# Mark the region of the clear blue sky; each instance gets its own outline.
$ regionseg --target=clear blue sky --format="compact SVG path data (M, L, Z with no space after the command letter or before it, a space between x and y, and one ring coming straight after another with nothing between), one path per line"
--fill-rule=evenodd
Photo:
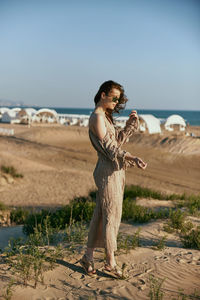
M127 108L150 109L183 109L200 110L200 0L68 0L0 0L0 99L6 99L44 106L77 107L94 107L93 98L101 83L110 79L117 81L123 85L129 100Z

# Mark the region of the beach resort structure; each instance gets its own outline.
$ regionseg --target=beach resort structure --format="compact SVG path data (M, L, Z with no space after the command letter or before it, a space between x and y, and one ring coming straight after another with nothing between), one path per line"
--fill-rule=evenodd
M57 112L53 109L43 108L44 109L39 109L36 113L32 118L32 122L47 123L58 123L58 116Z
M61 124L67 126L71 126L75 125L79 126L88 127L90 115L76 114L69 114L57 113L56 110L48 108L44 108L37 110L33 108L20 108L18 107L10 109L6 107L2 107L0 110L0 123L22 124L26 124L30 126L32 123L39 124ZM154 116L150 114L139 114L139 130L141 133L156 134L161 134L160 120ZM170 115L166 120L164 124L164 130L170 131L174 131L174 129L181 131L185 131L186 125L185 120L181 116L177 115ZM124 128L128 119L128 116L114 116L116 126L120 128Z
M186 125L185 120L179 115L172 115L168 117L164 125L165 129L168 131L174 131L174 129L178 129L180 131L185 131Z
M140 114L139 117L139 121L140 123L139 128L140 132L146 132L146 131L150 134L152 134L161 133L160 120L152 115L150 114Z
M20 123L25 124L30 124L35 114L36 116L37 111L36 109L30 108L23 108L25 109L21 109L18 113L18 118L20 119Z
M20 119L17 117L18 111L14 109L10 109L6 111L1 115L1 122L4 123L12 123L10 124L16 123L20 123Z
M89 117L91 116L87 115L71 114L58 114L59 122L60 124L71 125L76 125L80 126L87 127L89 123Z

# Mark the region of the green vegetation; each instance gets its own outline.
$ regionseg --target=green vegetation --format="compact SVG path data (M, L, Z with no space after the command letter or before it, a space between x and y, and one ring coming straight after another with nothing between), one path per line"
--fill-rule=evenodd
M96 192L92 191L87 197L81 197L73 199L69 204L60 208L55 211L42 210L37 213L31 213L27 210L22 208L15 209L11 211L11 222L18 224L24 224L24 232L27 234L33 233L33 230L36 224L41 224L41 228L43 229L45 220L48 216L51 228L64 229L66 225L70 223L71 211L73 212L73 220L80 222L81 220L88 223L91 219L95 205ZM122 221L129 221L142 223L157 219L164 219L168 218L172 219L172 210L166 209L161 209L157 211L136 204L136 197L149 197L158 199L173 200L177 203L177 208L186 207L188 214L198 214L200 209L200 195L191 195L191 196L171 194L172 195L165 195L159 192L149 189L136 186L125 187L122 217ZM175 222L181 222L182 215L180 214L181 210L179 208L172 221L173 224L169 224L168 229L173 228L175 229ZM0 203L0 209L4 207L4 205ZM179 220L176 220L177 216Z
M13 285L15 284L15 280L12 278L8 284L5 289L5 291L2 296L3 298L3 299L7 300L11 300L11 299L13 295Z
M177 293L177 297L175 297L171 296L170 299L168 294L167 298L164 292L163 283L166 280L164 279L154 277L156 276L151 275L149 276L150 288L149 293L148 295L150 300L160 300L164 299L177 300L183 300L196 299L196 300L200 299L200 295L198 294L196 290L192 294L188 295L184 294L184 290L182 289L178 289L180 290L174 293Z
M196 227L195 229L193 223L188 221L187 222L185 221L186 215L187 214L183 212L179 209L174 211L171 210L169 215L169 219L166 224L165 224L163 229L169 233L176 232L178 233L184 246L188 248L191 248L200 250L200 226Z
M161 250L165 248L165 244L167 237L167 235L164 236L153 245L152 249L157 250Z
M8 246L5 251L5 259L11 270L13 275L16 276L15 280L19 279L23 282L20 282L26 286L27 286L28 282L33 281L35 289L37 286L38 282L44 283L43 275L46 270L53 269L55 265L57 259L62 257L62 250L60 246L58 246L51 248L48 246L46 246L46 237L44 237L40 231L35 228L35 232L29 236L29 238L25 241L22 239L10 240Z
M11 223L14 223L18 225L20 224L24 224L29 214L29 211L26 209L19 207L21 208L12 209L11 212L10 217Z
M183 200L178 202L177 206L180 207L184 207L188 208L190 214L199 216L200 206L200 195L191 195L187 197Z
M16 178L22 178L23 176L22 174L18 173L17 173L16 169L12 166L8 166L2 165L1 168L2 173L9 174L13 177Z
M195 215L199 213L200 207L200 194L198 195L186 195L185 193L181 195L177 194L173 194L167 195L151 189L145 188L138 186L131 185L125 187L124 195L124 199L128 198L131 199L136 199L136 197L147 198L151 198L161 200L177 200L175 202L179 208L184 207L188 208L189 213Z
M199 231L193 227L192 223L185 221L187 215L190 214L198 215L200 207L200 195L195 195L187 196L186 194L180 195L173 194L169 195L165 195L157 191L132 185L132 186L125 187L122 216L122 221L143 223L158 219L166 219L167 221L163 229L168 232L176 232L180 235L184 245L193 245L199 250ZM11 211L11 222L17 224L24 224L23 230L26 235L34 234L35 226L48 240L50 244L52 240L58 239L58 232L64 230L65 230L65 240L73 244L76 244L76 240L80 240L78 235L82 236L81 238L83 241L86 234L87 225L91 219L95 205L96 191L92 191L87 197L81 197L73 199L69 204L55 210L42 210L38 212L31 212L26 209L21 208L13 209ZM136 197L149 197L159 199L162 201L162 199L174 200L177 207L176 209L161 209L157 211L136 204ZM158 249L164 247L165 238L163 238L156 246ZM130 244L130 238L126 237L123 242L124 243ZM13 173L12 168L3 169ZM5 209L4 205L0 203L0 208ZM180 209L182 207L186 208L184 212ZM78 233L78 228L81 231Z
M177 199L184 200L188 197L184 194L180 195L176 194L167 195L157 191L151 189L133 185L131 185L125 187L124 196L125 199L126 197L133 198L139 197L144 198L151 198L161 200L175 200Z
M149 279L150 283L150 289L149 296L151 300L162 300L164 295L164 294L161 290L162 285L165 279L163 279L155 278L154 276L150 275Z
M181 230L185 227L184 226L186 215L187 214L183 212L179 209L175 210L170 209L169 215L169 219L166 225L164 226L164 230L170 233L176 231Z
M35 225L40 223L42 231L44 232L45 228L45 221L48 216L48 220L50 227L57 229L61 229L60 230L65 228L66 224L70 224L70 220L73 218L74 222L78 222L83 221L88 222L91 220L95 204L92 200L92 196L91 198L90 194L88 198L83 197L77 198L70 202L70 204L63 207L53 212L45 210L42 210L41 212L28 215L24 223L24 233L27 234L33 233Z
M168 210L166 209L161 210L158 212L153 211L152 209L141 206L136 204L135 200L128 197L126 197L123 202L122 220L127 221L129 221L143 223L147 222L153 219L158 219L167 218L169 214Z
M118 248L117 252L118 254L121 253L121 250L125 250L126 252L126 253L130 250L140 246L139 242L140 234L141 229L138 229L135 233L134 235L128 235L120 233L118 234L117 241L117 248Z
M9 208L4 204L4 203L0 202L0 211L4 211L5 210Z
M196 249L200 250L200 227L199 225L196 229L192 228L185 232L181 233L180 237L185 247L189 248Z
M86 243L86 239L88 234L87 224L82 221L82 220L79 222L75 222L75 221L72 216L72 207L71 210L71 214L69 224L66 224L66 228L65 226L63 241L66 242L67 242L67 246L68 252L72 252L76 251L81 248L80 247Z

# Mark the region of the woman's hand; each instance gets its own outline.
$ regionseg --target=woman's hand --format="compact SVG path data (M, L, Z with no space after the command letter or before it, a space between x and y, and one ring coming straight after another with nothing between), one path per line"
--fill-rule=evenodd
M127 124L131 124L133 121L137 122L138 121L138 117L137 112L136 110L132 110L130 114L129 115L129 119L127 120Z
M128 152L125 156L125 160L126 159L131 163L134 165L135 164L136 164L138 168L145 169L146 169L147 165L148 164L144 162L141 158L133 156L129 153Z
M135 157L134 160L135 164L136 162L137 167L142 169L146 169L147 165L148 164L144 162L141 158Z

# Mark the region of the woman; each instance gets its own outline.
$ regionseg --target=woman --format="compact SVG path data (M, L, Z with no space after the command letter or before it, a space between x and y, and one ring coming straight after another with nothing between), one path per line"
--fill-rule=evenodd
M128 152L120 149L121 147L138 127L138 117L135 110L132 111L124 129L120 131L114 127L112 114L124 108L127 99L124 93L123 87L119 84L111 80L105 82L100 86L99 90L94 99L95 103L95 108L90 117L89 124L89 136L92 144L98 155L98 161L93 174L97 188L96 205L90 225L88 237L87 249L80 262L88 275L93 276L97 275L94 268L93 253L95 247L105 248L106 254L106 262L104 271L115 277L121 277L122 273L120 269L116 264L114 253L117 249L117 236L121 220L123 196L125 181L125 169L136 164L138 168L145 169L147 165L139 158L132 155Z

